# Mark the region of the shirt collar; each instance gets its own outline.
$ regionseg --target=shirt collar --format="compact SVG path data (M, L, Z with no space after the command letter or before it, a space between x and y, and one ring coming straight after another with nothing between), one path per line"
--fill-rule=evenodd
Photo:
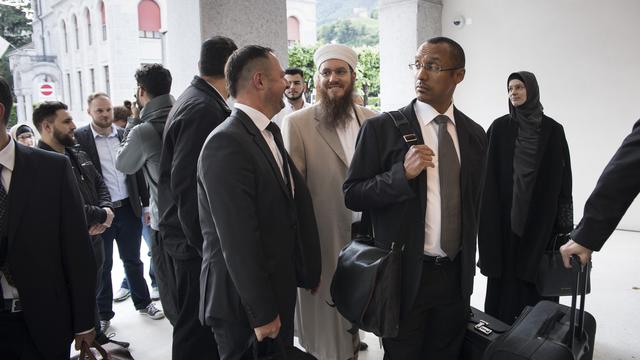
M440 115L446 115L452 122L455 126L454 111L453 101L444 114L439 113L429 104L416 100L414 108L417 116L422 126L426 126L434 120L436 116Z
M270 124L270 120L264 114L257 110L247 105L236 102L235 104L235 108L244 112L249 116L256 126L260 131L264 131L269 124Z
M104 136L95 131L93 123L91 122L89 126L92 132L94 139L100 137L104 137ZM116 137L117 135L117 128L113 123L111 126L112 130L111 134L105 137Z
M210 83L203 79L207 84L213 88L216 93L220 96L220 98L226 101L225 97L223 96L217 88Z
M14 141L9 135L9 142L0 152L0 164L5 168L13 172L14 167L15 163L15 148L16 146Z

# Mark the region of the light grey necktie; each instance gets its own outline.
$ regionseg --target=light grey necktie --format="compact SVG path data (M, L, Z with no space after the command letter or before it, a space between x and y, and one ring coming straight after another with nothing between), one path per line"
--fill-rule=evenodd
M438 166L440 182L441 210L441 247L448 257L453 260L459 252L461 243L461 205L460 182L460 165L455 147L452 139L447 129L447 125L450 120L446 115L439 115L434 119L438 125Z

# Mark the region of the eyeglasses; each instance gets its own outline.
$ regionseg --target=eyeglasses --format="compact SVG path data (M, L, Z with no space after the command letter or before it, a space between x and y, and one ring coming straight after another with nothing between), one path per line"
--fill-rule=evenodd
M334 74L338 77L343 77L350 73L351 72L347 69L341 68L334 70L329 69L325 69L321 72L320 73L321 76L326 79L330 78L332 74Z
M432 63L423 64L423 63L416 61L416 62L408 65L411 70L419 71L423 68L427 71L433 73L439 73L445 71L451 71L456 70L464 68L462 67L442 68L440 65Z

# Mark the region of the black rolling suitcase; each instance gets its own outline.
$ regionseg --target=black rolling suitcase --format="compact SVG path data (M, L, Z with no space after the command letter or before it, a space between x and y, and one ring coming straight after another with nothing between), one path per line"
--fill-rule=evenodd
M596 321L592 315L584 311L586 286L588 275L585 267L580 266L577 258L572 258L573 267L578 269L577 274L576 286L572 289L572 306L570 307L547 301L541 301L533 307L527 307L513 325L511 329L490 344L485 351L484 360L591 360L593 355L593 347L596 329ZM581 296L580 310L577 310L578 291Z
M481 360L486 349L489 344L494 341L502 334L510 329L510 325L506 324L499 320L494 318L471 306L460 360Z

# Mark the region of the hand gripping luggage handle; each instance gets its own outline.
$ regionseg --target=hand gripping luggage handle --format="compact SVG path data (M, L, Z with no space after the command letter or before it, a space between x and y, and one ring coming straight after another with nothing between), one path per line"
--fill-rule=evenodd
M589 272L588 269L588 265L582 265L578 256L572 254L571 261L572 268L576 269L576 285L572 289L572 301L570 317L570 327L569 331L570 337L568 341L568 345L570 349L573 349L574 340L576 336L576 329L575 322L577 302L578 293L579 291L581 297L580 304L580 308L578 322L578 336L583 337L584 323L585 302L586 294L586 285L588 281Z

